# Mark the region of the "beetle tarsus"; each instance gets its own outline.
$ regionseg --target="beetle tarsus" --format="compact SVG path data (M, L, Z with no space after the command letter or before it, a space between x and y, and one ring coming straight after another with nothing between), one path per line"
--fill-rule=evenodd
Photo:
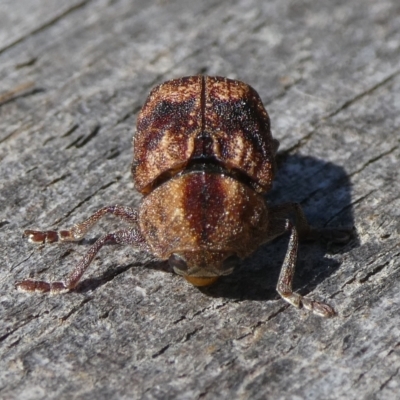
M301 303L304 308L312 312L317 315L322 317L329 318L335 316L336 314L335 310L329 305L325 303L317 301L304 297L301 298Z
M29 230L25 230L23 235L24 237L28 237L29 242L34 243L40 244L47 243L51 243L56 242L60 239L59 234L57 231L43 231Z

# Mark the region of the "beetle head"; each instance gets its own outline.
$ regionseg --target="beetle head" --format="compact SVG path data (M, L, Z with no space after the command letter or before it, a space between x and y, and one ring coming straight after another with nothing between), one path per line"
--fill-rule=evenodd
M174 253L169 257L169 263L176 273L183 276L188 281L195 286L206 286L213 283L221 276L231 274L240 261L240 258L232 252L220 251L185 251Z

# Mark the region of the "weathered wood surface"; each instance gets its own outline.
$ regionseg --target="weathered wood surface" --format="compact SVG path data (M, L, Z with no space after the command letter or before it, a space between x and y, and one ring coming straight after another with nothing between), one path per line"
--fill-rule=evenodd
M400 397L400 260L399 232L400 188L400 2L396 0L335 0L311 1L285 0L199 1L177 0L153 2L140 0L31 1L1 1L0 20L0 243L1 253L0 398L5 399L201 399L231 398L250 399L394 399ZM169 78L200 73L241 79L257 89L271 116L273 133L281 142L280 170L270 199L275 203L290 200L301 202L312 222L319 225L354 225L357 233L353 241L344 247L301 245L295 289L333 304L339 315L327 321L284 304L274 289L287 243L286 236L261 249L234 274L204 293L154 263L143 266L150 259L131 248L108 246L101 251L76 292L58 296L20 294L14 290L14 281L29 276L54 279L67 275L93 238L120 225L112 218L99 225L83 243L35 247L20 237L23 229L66 227L82 219L105 204L137 205L140 200L130 176L131 144L136 115L151 87Z

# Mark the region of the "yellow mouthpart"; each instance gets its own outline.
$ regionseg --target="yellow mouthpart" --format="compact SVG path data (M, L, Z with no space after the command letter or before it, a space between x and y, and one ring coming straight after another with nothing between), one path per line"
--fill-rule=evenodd
M185 279L193 285L197 287L210 285L214 283L218 280L219 276L209 277L202 277L188 276L184 276Z

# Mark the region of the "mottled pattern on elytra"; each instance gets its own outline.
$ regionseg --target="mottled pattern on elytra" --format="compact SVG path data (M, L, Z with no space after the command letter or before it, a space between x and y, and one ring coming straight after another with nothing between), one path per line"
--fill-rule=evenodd
M154 255L166 260L171 254L183 251L205 251L211 253L215 251L233 252L240 257L244 257L251 253L265 240L267 228L267 208L263 197L234 178L218 174L199 172L191 172L168 181L150 193L143 201L139 214L140 228Z
M220 77L193 76L169 81L154 88L139 114L134 142L134 159L132 167L136 188L143 193L149 193L160 177L168 178L183 170L192 159L211 159L235 173L240 173L257 192L265 192L270 189L274 171L274 155L276 144L271 135L269 117L256 91L248 85L238 81Z
M275 145L270 132L270 123L268 115L256 91L246 84L241 82L215 78L208 78L206 88L206 100L204 116L205 120L204 130L213 134L213 152L216 158L221 161L228 168L240 171L250 177L254 182L254 188L258 191L266 192L270 189L274 173L274 159Z

